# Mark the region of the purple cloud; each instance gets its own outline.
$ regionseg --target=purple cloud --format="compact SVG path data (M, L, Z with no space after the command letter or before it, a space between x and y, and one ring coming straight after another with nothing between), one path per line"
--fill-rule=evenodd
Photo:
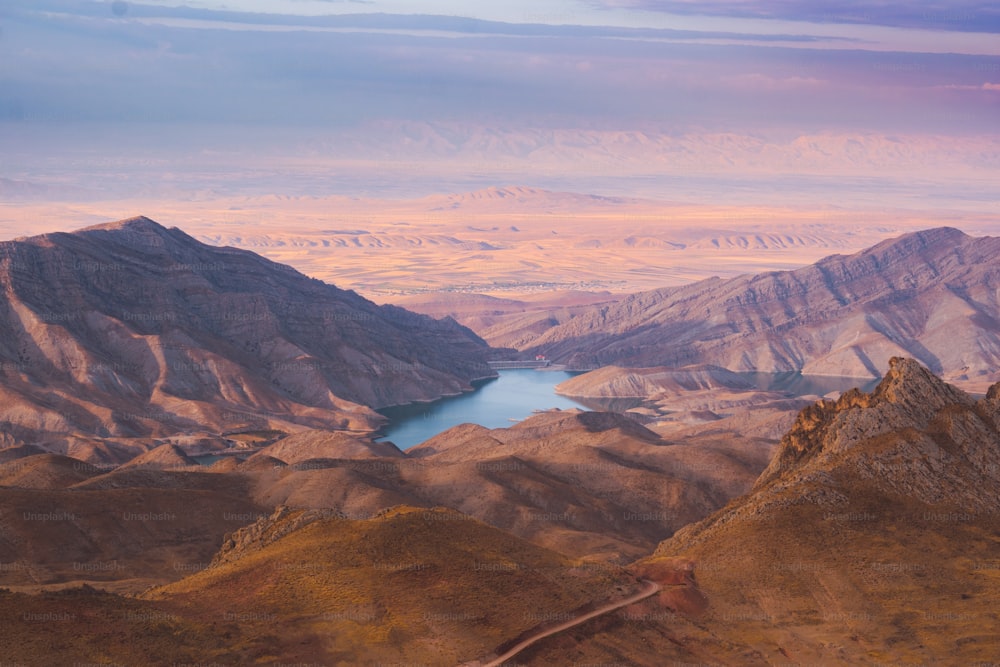
M888 2L877 0L767 0L760 2L747 2L739 0L592 0L591 5L607 9L626 8L685 15L702 15L741 18L776 19L816 23L861 24L955 31L996 33L1000 32L1000 5L993 1L971 0L950 0L946 2L919 0Z

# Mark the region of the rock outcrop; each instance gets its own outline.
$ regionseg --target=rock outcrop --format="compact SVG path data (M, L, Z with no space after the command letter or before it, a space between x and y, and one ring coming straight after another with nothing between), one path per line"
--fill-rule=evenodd
M946 502L971 505L991 511L1000 511L1000 435L996 426L1000 415L991 399L978 401L941 380L913 359L893 358L881 383L870 395L853 389L834 401L822 401L804 409L783 439L775 457L754 486L761 491L772 485L783 487L839 469L843 474L871 482L882 491L931 503Z
M210 568L233 562L258 551L288 534L318 520L339 519L345 518L343 513L333 510L307 510L295 509L285 506L278 506L270 516L261 516L253 523L227 535L222 546L209 565Z
M914 664L973 664L997 655L996 622L996 536L1000 530L1000 383L979 401L950 386L912 359L893 358L882 382L871 394L853 391L803 410L752 490L705 519L681 529L658 547L650 563L689 562L700 593L710 602L698 615L697 625L709 632L696 647L717 660L732 661L735 655L750 656L749 664L773 664L784 659L821 664L909 663ZM674 624L683 635L686 619Z

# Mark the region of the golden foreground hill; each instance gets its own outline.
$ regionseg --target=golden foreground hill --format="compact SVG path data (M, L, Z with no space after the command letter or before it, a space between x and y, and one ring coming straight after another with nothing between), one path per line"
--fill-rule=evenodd
M178 582L134 598L101 593L88 588L31 595L7 592L0 597L5 632L0 641L2 654L20 664L180 664L271 665L277 663L351 665L406 661L422 664L453 664L491 653L496 646L530 628L570 614L596 599L614 598L639 588L634 577L617 568L588 566L516 538L448 509L397 508L370 520L348 520L329 512L283 509L235 534L207 568Z
M568 651L585 662L639 664L814 665L993 665L1000 652L998 605L1000 601L1000 435L1000 385L979 402L942 382L913 360L894 359L885 378L872 394L849 392L838 400L805 409L753 491L703 520L679 531L631 569L645 576L681 571L689 574L684 589L661 594L676 614L641 605L593 622L528 655L527 664L557 664Z

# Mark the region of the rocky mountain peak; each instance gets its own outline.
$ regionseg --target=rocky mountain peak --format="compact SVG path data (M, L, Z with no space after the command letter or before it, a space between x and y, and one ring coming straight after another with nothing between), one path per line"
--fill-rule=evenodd
M984 399L978 401L945 383L912 359L893 358L881 383L871 394L852 389L835 401L820 401L804 409L783 439L774 458L749 493L703 521L683 528L661 546L660 553L712 541L728 530L756 534L761 520L777 516L776 526L794 526L797 532L820 534L840 521L862 517L866 522L881 519L912 522L915 517L923 528L940 516L950 525L954 516L963 522L1000 515L1000 465L1000 383L994 384ZM808 522L823 517L814 526Z
M1000 383L996 383L991 386L988 391L985 398L986 402L1000 402Z
M909 358L895 357L889 360L889 368L879 385L869 394L853 388L835 401L820 401L802 410L792 427L782 440L777 454L757 482L756 488L760 488L791 469L803 467L809 461L831 457L849 450L860 442L891 432L906 429L925 430L937 414L949 406L959 406L971 409L976 403L968 395L943 381L918 362Z
M910 407L922 412L937 410L951 403L971 404L972 400L967 394L940 379L919 362L911 358L894 357L889 360L889 368L882 380L871 394L873 403L886 402Z
M141 232L166 232L167 228L148 217L141 215L128 218L127 219L94 225L78 230L84 232L102 230L121 230Z
M902 236L901 238L887 241L888 245L904 245L910 241L916 241L923 245L940 244L950 244L961 243L970 239L971 237L960 230L953 227L942 226L942 227L931 228L917 231Z
M191 251L203 245L177 228L168 228L145 216L140 215L122 220L87 227L72 233L84 239L95 238L103 242L141 251L153 250L160 252L180 241L181 245Z

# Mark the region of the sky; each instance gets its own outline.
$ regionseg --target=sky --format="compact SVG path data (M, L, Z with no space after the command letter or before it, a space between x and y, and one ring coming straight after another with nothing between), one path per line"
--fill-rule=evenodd
M6 149L0 163L0 182L81 185L100 158L123 164L122 152L143 153L142 168L235 161L248 170L253 159L308 162L336 156L415 165L450 159L504 173L542 163L550 175L561 163L573 167L622 164L631 175L650 163L650 179L669 167L742 170L753 164L800 172L802 163L830 152L830 169L869 168L924 160L928 169L943 155L971 170L998 167L994 141L1000 128L1000 4L970 0L948 2L681 0L511 0L500 3L463 0L115 0L5 0L0 7L0 140ZM818 136L848 139L796 144L798 138ZM104 180L125 183L137 177L108 174ZM459 187L454 179L439 188Z
M993 32L997 29L1000 19L995 3L964 0L941 2L881 2L877 0L800 2L791 1L759 2L704 0L693 1L677 0L508 0L502 3L462 0L413 1L409 0L243 0L235 3L222 0L189 0L185 5L202 9L310 16L363 13L420 14L464 17L505 22L602 26L676 28L709 28L720 25L765 27L766 23L815 25L878 25L953 31ZM132 4L169 7L180 4L169 0L138 0Z

